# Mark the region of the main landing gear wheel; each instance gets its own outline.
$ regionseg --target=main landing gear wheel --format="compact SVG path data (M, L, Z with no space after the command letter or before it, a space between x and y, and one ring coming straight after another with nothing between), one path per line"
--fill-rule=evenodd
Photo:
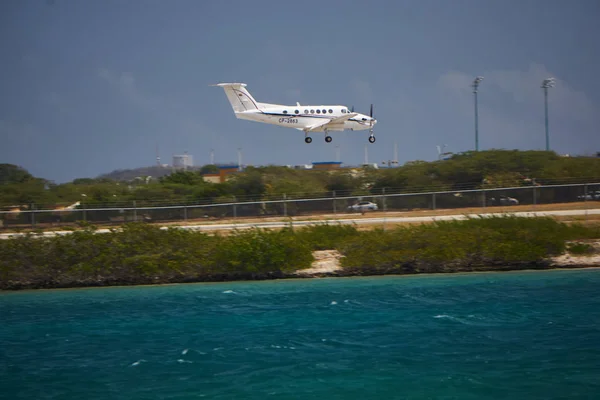
M310 143L312 142L312 138L307 136L306 138L305 136L305 141L306 143Z
M374 136L370 136L369 139L368 139L370 143L374 143L376 140Z
M332 137L330 136L325 136L325 140L328 144L329 143L332 141Z

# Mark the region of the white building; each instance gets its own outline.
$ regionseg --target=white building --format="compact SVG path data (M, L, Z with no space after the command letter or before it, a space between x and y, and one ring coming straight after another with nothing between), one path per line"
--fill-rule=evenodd
M173 167L176 168L186 169L193 166L193 156L186 153L187 154L179 155L173 155Z

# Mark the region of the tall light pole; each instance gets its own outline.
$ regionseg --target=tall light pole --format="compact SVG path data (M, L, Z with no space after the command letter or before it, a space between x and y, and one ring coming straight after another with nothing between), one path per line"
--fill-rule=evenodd
M554 87L555 82L555 78L548 78L543 80L541 87L544 91L545 109L545 131L546 147L546 151L550 151L549 138L548 115L548 88Z
M435 146L437 147L438 155L438 160L441 160L442 158L446 153L445 154L444 150L448 145L446 144L441 145L443 146Z
M478 88L480 83L483 79L483 77L481 76L477 76L474 80L472 86L473 87L474 99L475 122L475 150L479 152L479 147L478 126L478 100L477 102Z

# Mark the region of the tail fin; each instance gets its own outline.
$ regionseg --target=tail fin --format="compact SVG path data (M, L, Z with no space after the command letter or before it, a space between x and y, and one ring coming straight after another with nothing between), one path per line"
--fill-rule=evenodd
M220 83L215 85L223 88L235 113L259 109L259 104L246 89L247 84L243 83Z

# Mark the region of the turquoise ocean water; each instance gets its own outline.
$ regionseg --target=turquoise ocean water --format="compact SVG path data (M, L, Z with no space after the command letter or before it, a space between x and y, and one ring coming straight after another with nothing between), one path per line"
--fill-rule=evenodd
M368 399L482 399L600 399L600 270L560 271L274 281L0 293L0 398L13 399Z

